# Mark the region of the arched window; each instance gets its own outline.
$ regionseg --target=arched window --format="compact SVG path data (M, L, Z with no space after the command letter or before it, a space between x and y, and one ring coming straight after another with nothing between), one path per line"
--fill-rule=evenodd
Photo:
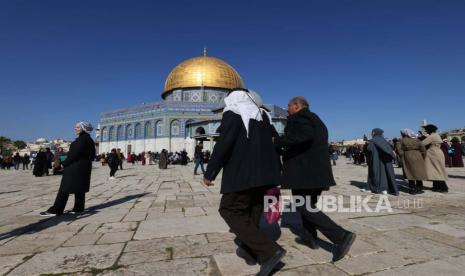
M104 127L102 128L101 141L108 141L108 129L107 127Z
M133 126L130 124L129 123L126 127L126 140L133 139Z
M159 137L163 135L163 124L161 120L159 121L157 121L156 124L156 136Z
M204 128L202 127L197 127L195 131L195 135L204 135L206 133Z
M124 129L122 125L119 125L117 128L117 141L121 141L124 140Z
M177 120L173 120L171 123L171 136L179 136L180 134L180 122Z
M109 141L114 141L116 137L115 128L116 127L112 126L109 129Z
M139 123L138 122L135 126L135 130L134 131L135 135L135 139L139 139L143 138L142 133L142 125Z
M192 135L192 129L193 128L189 127L189 124L193 122L195 120L187 120L185 123L185 129L184 127L185 131L184 132L185 138L191 137Z
M146 122L145 125L144 130L145 138L152 138L153 136L153 127L151 122Z

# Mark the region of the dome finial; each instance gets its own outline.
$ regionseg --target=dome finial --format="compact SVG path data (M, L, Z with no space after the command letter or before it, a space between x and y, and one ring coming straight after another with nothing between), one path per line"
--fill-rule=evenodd
M203 52L203 56L207 56L207 47L204 47Z

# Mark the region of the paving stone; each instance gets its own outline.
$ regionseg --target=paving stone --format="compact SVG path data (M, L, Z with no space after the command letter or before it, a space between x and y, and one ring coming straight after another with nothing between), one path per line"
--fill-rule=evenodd
M391 253L374 253L376 254L363 255L351 258L346 258L339 261L335 263L336 266L347 273L351 275L356 275L375 272L383 270L390 269L403 266L412 263L401 256Z
M201 217L187 217L183 220L182 227L172 227L178 223L178 218L161 218L157 220L143 221L139 226L134 237L135 240L152 239L157 238L177 236L191 235L216 232L227 232L229 228L220 217L210 216L205 216Z
M116 232L106 233L98 240L97 244L104 244L121 243L129 241L132 237L134 233L134 231L129 231L127 232Z
M84 226L79 233L83 234L88 233L95 233L97 229L101 226L101 223L91 223Z
M406 228L414 226L420 226L427 225L430 221L428 219L416 215L408 214L399 214L395 215L375 216L370 217L358 218L352 220L357 223L383 231L384 230L389 230Z
M79 234L75 236L74 236L65 243L64 246L71 246L90 245L95 244L98 239L102 236L102 234L90 233L82 233L84 234Z
M444 244L464 250L465 250L465 242L463 239L459 239L442 233L420 227L412 227L414 228L409 228L402 230L405 232L409 233L426 238L427 239L433 240Z
M96 233L101 233L120 232L134 231L137 227L137 222L115 222L111 223L105 223L98 229L97 229Z
M36 234L33 239L29 239L23 240L19 239L15 239L5 244L0 247L0 256L17 254L28 253L35 253L45 251L53 250L59 246L73 236L73 233L69 232L58 234Z
M136 222L145 220L146 216L147 216L147 212L143 211L132 211L127 214L123 220L124 222L129 221L131 221Z
M203 209L199 207L186 207L184 211L184 215L187 217L194 217L201 216L205 216L205 213Z
M208 238L208 242L212 242L227 241L232 241L235 237L236 236L232 233L227 232L225 233L207 233L206 236L207 240Z
M180 259L169 261L163 261L137 264L115 270L107 271L101 274L102 276L145 275L149 276L158 275L172 275L181 276L204 275L219 275L214 272L216 268L211 262L210 258L195 258L191 259Z
M443 260L436 260L430 262L417 264L413 264L408 266L390 269L390 270L381 271L377 273L369 274L375 276L388 276L392 275L407 276L412 276L416 275L420 276L427 275L455 276L464 274L463 268L457 266L449 263Z
M4 275L9 271L18 265L25 261L26 257L30 256L26 254L19 254L17 255L4 256L0 257L0 275Z
M37 254L13 270L9 275L38 275L46 273L65 273L82 271L85 267L90 268L103 269L111 267L116 261L116 260L123 248L123 244L113 244L111 245L91 245L72 247L68 247L60 248L56 250Z
M349 274L347 274L332 265L326 264L317 264L319 265L314 265L306 266L290 269L288 269L285 267L280 271L273 275L280 276L295 276L318 275L322 275L341 276L345 276Z

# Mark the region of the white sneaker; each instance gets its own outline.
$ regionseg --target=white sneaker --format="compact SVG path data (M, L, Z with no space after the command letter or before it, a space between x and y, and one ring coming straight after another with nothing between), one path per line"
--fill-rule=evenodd
M57 216L55 215L57 214L46 211L43 211L45 212L40 212L40 213L39 215L43 217L52 217Z
M387 191L382 191L383 196L384 195L387 195Z
M109 177L109 180L114 180L116 178L114 177Z
M362 192L366 192L367 190L363 188L359 190Z

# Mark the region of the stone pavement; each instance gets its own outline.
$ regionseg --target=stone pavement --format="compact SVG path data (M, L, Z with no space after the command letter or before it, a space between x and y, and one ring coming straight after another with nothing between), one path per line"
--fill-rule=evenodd
M126 169L117 173L117 180L107 180L109 169L95 163L92 177L91 192L87 194L87 212L81 216L65 215L55 218L42 218L37 215L53 202L61 177L55 176L34 178L31 171L0 171L0 274L5 275L249 275L258 272L258 266L249 266L236 256L231 234L217 211L220 199L218 178L215 187L208 189L200 184L201 178L192 176L192 167L171 166L168 170L160 171L157 166L126 165ZM322 249L312 250L294 242L294 236L289 228L283 228L279 242L289 251L284 260L285 266L276 275L465 275L465 169L448 169L451 177L449 182L450 194L440 194L429 191L422 195L411 196L403 191L399 197L389 196L394 212L371 213L367 212L333 213L328 214L344 227L357 233L358 237L349 255L338 263L331 263L331 245L320 235ZM348 195L369 195L358 190L366 179L366 167L351 165L342 158L334 169L338 185L325 194L345 196L344 207L348 204ZM298 220L293 219L291 214L286 214L282 223L298 229ZM375 195L369 202L370 207L375 206L379 196ZM72 208L72 197L67 208ZM431 187L431 183L425 182L425 187Z

